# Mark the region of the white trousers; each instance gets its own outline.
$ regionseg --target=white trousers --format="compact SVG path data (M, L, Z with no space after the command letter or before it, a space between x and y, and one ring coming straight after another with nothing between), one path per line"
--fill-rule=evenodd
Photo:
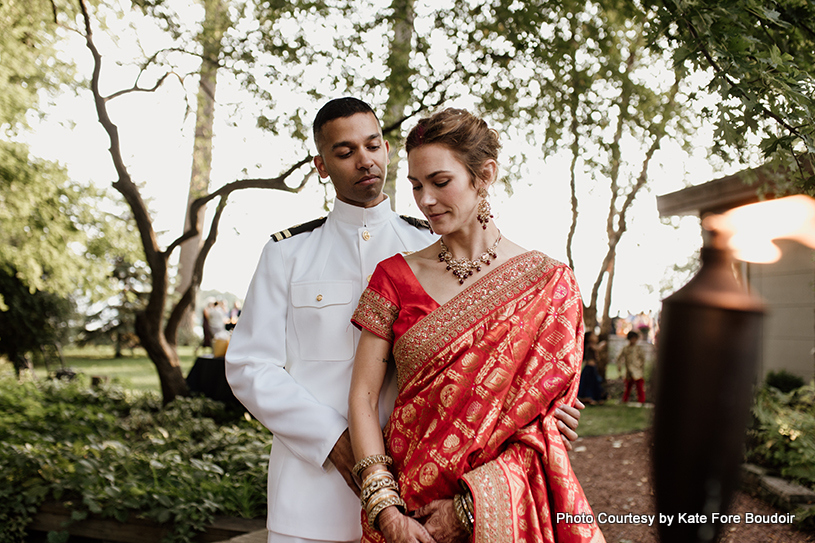
M347 542L343 541L326 541L309 539L305 539L289 535L282 534L270 531L268 531L268 536L267 543L359 543L359 539L353 540Z

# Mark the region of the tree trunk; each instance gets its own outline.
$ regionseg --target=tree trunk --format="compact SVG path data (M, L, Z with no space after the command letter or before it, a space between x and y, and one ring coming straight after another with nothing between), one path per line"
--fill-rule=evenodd
M580 137L578 116L580 107L580 87L578 83L579 76L576 56L571 56L571 72L572 92L569 98L570 126L569 131L571 138L570 150L571 154L570 169L570 198L571 220L566 245L567 263L574 272L575 266L573 255L573 243L576 232L579 212L576 185L576 168L581 149L580 144ZM573 18L571 22L573 36L575 32L576 20Z
M136 332L143 347L156 367L160 382L163 404L171 403L176 397L189 395L189 390L180 367L180 362L175 347L166 342L160 328L161 322L157 322L146 311L136 314Z
M410 61L414 29L414 0L393 0L391 5L392 13L393 37L391 41L388 62L389 74L385 84L389 90L383 121L383 125L390 125L404 118L405 111L411 99L413 90L410 81L411 72ZM395 210L396 202L396 184L399 162L399 151L402 147L401 127L397 127L389 137L391 148L389 156L390 160L384 190L390 199L391 208Z
M229 25L229 20L225 16L225 7L222 0L206 0L204 4L205 10L205 19L199 41L202 45L203 51L197 98L196 124L186 216L184 224L184 231L191 229L194 220L198 234L181 244L179 259L179 277L175 292L183 295L191 285L197 257L203 244L202 231L206 207L199 208L194 218L191 214L191 203L208 193L212 167L212 149L217 75L224 33ZM192 336L196 306L194 297L191 305L184 314L179 325L179 331L182 338L189 340Z
M610 263L607 269L607 281L604 299L604 307L602 319L600 323L601 328L600 332L608 334L611 330L610 307L612 296L613 283L615 274L616 264L616 249L611 257Z

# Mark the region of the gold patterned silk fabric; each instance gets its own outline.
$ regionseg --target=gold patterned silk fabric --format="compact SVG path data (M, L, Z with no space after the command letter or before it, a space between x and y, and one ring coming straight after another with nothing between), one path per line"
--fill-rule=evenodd
M583 336L582 301L570 268L534 250L511 259L474 282L441 307L426 295L400 254L379 264L354 315L353 322L392 342L398 375L399 393L384 436L409 511L438 499L451 499L465 483L472 493L475 505L474 541L478 543L576 541L605 541L595 523L556 522L556 513L593 514L573 471L553 415L556 406L573 402L578 388ZM381 534L364 526L363 541L383 541Z

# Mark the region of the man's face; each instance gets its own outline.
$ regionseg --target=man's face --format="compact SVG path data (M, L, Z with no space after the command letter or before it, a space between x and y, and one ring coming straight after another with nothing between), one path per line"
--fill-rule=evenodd
M385 197L382 191L387 171L389 146L383 137L376 117L370 113L357 113L349 117L335 119L325 124L320 131L318 141L319 155L313 160L321 178L330 178L339 200L352 205L363 207L372 207L383 201Z

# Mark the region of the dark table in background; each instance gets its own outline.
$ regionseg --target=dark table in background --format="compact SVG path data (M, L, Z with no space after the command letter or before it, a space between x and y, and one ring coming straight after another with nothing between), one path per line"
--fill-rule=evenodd
M192 393L200 393L207 397L231 405L242 406L232 392L225 375L225 358L205 355L196 359L186 378L187 385Z

